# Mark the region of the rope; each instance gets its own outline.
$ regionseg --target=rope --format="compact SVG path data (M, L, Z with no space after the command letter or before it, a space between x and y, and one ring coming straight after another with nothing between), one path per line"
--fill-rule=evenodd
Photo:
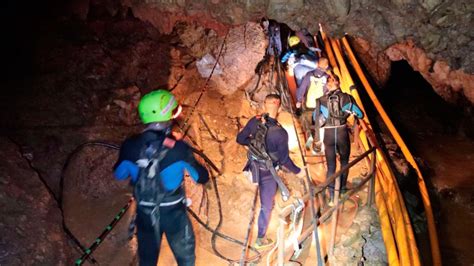
M33 166L32 161L28 157L24 156L22 152L20 152L22 156L27 162L30 168L35 171L41 181L50 195L56 203L60 211L63 229L69 239L75 244L75 248L79 248L80 252L84 252L87 250L84 246L74 234L70 231L65 222L64 210L63 210L61 197L57 197L49 186L39 170ZM8 137L14 144L18 146L21 151L21 145L12 138ZM93 264L98 263L93 257L89 257L89 261ZM60 194L62 190L62 188L60 185Z
M248 226L246 237L244 242L245 244L244 248L243 248L241 257L240 262L240 266L244 266L246 254L247 254L247 247L250 236L251 231L253 223L254 223L255 215L255 209L258 197L258 189L259 191L258 185L255 192L253 203L253 206L251 210L251 220Z
M89 248L86 249L81 257L75 261L75 265L82 265L85 261L100 244L104 241L106 237L118 223L123 217L126 212L127 212L131 205L134 200L132 196L127 203L119 212L109 224L103 231L94 241Z
M313 235L315 239L316 245L316 252L318 263L318 265L323 266L323 261L321 255L321 250L319 241L319 237L317 229L317 223L319 219L318 214L314 206L314 191L313 184L310 178L310 175L305 158L304 157L304 153L300 139L297 135L298 147L300 151L302 161L304 166L304 170L306 173L306 181L309 187L310 197L310 207L312 219L312 222L314 226ZM293 106L290 99L285 100L290 103L288 105L291 114L294 114ZM296 123L295 119L293 115L291 115L293 125L297 134L297 130ZM284 81L283 85L286 90L284 91L288 93L288 88L286 83ZM281 73L281 65L278 64L279 70ZM285 92L284 97L290 97ZM279 81L282 82L282 80Z
M245 261L245 263L252 262L258 260L261 255L258 250L251 246L230 236L224 234L218 231L222 223L222 209L220 197L217 186L216 178L211 174L211 178L214 187L218 204L219 214L219 222L215 229L212 229L208 224L203 222L195 212L188 207L187 210L193 218L207 230L207 231L212 232L212 247L217 256L228 261L237 262L237 260L228 259L218 252L215 243L216 236L223 239L234 243L241 246L245 249L248 248L257 254L252 258ZM89 248L80 247L83 253L80 258L76 260L75 265L82 265L87 258L93 263L97 262L91 258L92 254L105 239L128 210L133 200L132 196L127 203L119 212L112 221L96 239ZM74 156L85 147L90 146L100 146L116 150L120 150L118 145L100 141L90 141L82 144L76 147L68 156L62 169L60 183L60 194L59 201L62 202L65 173ZM193 152L203 158L207 165L221 175L220 171L212 161L201 151L191 147ZM254 202L253 210L255 207L257 202ZM71 232L71 237L75 238ZM64 222L64 215L63 217L63 224Z
M200 94L194 105L193 105L189 114L186 118L182 126L180 126L180 127L184 134L184 136L186 136L188 131L190 128L190 126L186 127L190 118L191 118L204 93L207 89L208 88L208 84L212 76L220 58L224 47L226 42L227 37L229 33L229 31L227 31L221 46L215 63L208 78L207 78L205 83L202 89L201 90Z

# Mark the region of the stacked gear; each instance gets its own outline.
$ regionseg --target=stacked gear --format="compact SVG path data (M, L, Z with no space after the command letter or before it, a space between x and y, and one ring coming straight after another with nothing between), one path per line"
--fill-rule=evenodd
M139 114L141 121L145 124L156 122L165 122L174 119L179 113L181 109L176 100L173 94L166 90L157 90L152 92L151 92L142 97L138 107Z
M290 194L288 189L281 179L278 175L275 168L274 163L277 159L277 155L267 151L266 140L268 132L282 127L278 122L275 124L266 123L268 120L268 114L265 114L261 117L259 117L257 125L257 130L254 136L250 141L249 148L248 157L251 163L250 165L252 174L253 182L258 184L259 180L259 168L263 168L269 170L277 184L280 189L282 195L282 199L285 201L289 198Z

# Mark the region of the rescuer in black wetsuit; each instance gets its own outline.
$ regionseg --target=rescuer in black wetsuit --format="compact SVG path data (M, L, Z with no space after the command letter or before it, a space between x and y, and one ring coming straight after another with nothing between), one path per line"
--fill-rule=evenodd
M354 115L359 118L363 118L364 115L356 103L353 97L349 94L342 92L339 86L339 79L336 74L328 80L327 87L329 92L317 100L320 107L319 110L315 110L313 114L315 120L321 119L324 130L324 144L327 167L327 178L334 174L336 169L336 155L339 154L341 168L348 164L351 146L348 129L346 125L347 119L350 115ZM341 175L341 190L345 190L348 174L348 170ZM330 196L330 205L332 204L334 196L334 183L329 186Z

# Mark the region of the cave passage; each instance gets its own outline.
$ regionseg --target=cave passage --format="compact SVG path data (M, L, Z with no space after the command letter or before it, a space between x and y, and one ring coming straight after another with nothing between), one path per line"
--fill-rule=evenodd
M162 33L150 23L134 16L129 8L118 8L113 15L97 1L91 1L86 17L79 21L71 14L60 14L61 1L53 0L49 4L23 2L13 5L8 1L3 23L5 35L10 37L1 48L7 69L0 98L1 134L10 138L0 139L5 147L4 158L17 158L5 167L7 179L0 177L0 185L4 187L14 215L2 215L8 222L0 222L6 241L0 241L0 265L4 255L3 243L21 239L10 246L17 252L42 256L18 258L9 253L7 259L22 259L16 264L52 264L73 259L77 254L70 246L59 225L65 219L84 244L89 243L129 198L129 185L114 181L110 166L116 161L116 152L96 147L82 151L71 164L64 184L60 183L62 164L77 145L89 140L100 139L119 144L127 135L143 130L137 122L136 105L140 95L160 87L171 87L188 112L205 81L196 69L196 62L206 54L214 54L223 37L208 29L192 23L177 23L170 34ZM433 92L429 84L403 60L392 64L392 77L386 87L377 91L386 109L408 143L425 162L425 169L440 194L439 219L443 258L448 265L472 262L468 237L473 235L472 198L464 196L473 194L472 181L474 169L468 168L473 154L473 141L472 119L465 114L465 109L448 104ZM242 228L246 228L254 187L240 174L247 154L233 141L243 122L256 114L256 109L247 101L243 92L254 85L254 67L261 58L265 39L258 23L250 22L234 29L225 48L227 66L238 66L239 70L217 79L215 86L207 91L198 111L200 118L210 125L206 130L198 120L193 121L192 135L227 174L219 178L225 197L223 204L225 220L222 230L239 239L244 239ZM136 243L127 241L127 223L121 223L94 256L99 261L110 261L111 265L126 264L136 252ZM40 190L35 174L23 170L28 168L24 159L30 160L56 197L65 186L65 215L60 215L52 197ZM209 233L196 226L199 248L197 256L211 266L223 262L211 253ZM228 253L240 251L232 244L219 242L220 248ZM191 184L187 184L198 203L204 196ZM175 263L170 251L160 261L164 265ZM37 228L39 232L31 231L20 239L17 235L25 232L25 228ZM287 127L294 125L290 113L286 113ZM290 147L298 147L295 130ZM216 218L217 207L211 205L210 216ZM27 249L29 243L35 243L38 250ZM43 248L51 242L61 247ZM354 180L360 177L352 170ZM471 213L465 211L467 206L471 208ZM9 143L15 139L19 144ZM360 224L369 224L361 219ZM18 210L26 211L17 215Z
M474 257L468 249L470 238L474 233L473 201L474 187L472 183L474 169L472 162L474 151L472 123L472 118L466 110L473 107L451 104L442 99L433 89L429 83L405 61L392 62L391 75L386 86L377 90L377 94L389 116L410 148L419 159L427 184L431 183L434 192L431 197L434 205L434 211L438 217L438 232L443 262L447 265L466 265L474 261ZM411 183L416 186L415 182Z

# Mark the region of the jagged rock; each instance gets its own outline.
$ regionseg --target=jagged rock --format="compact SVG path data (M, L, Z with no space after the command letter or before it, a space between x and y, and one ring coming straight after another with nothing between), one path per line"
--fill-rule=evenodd
M230 29L227 37L224 51L219 59L219 63L223 70L222 75L214 76L211 79L215 84L220 93L224 95L228 95L233 93L239 89L245 89L251 82L254 76L255 76L254 71L256 65L263 57L265 52L265 48L267 44L266 38L259 24L250 22L244 25ZM215 55L219 54L220 44L214 52Z
M1 149L0 154L2 159L0 163L0 170L2 174L0 185L0 236L0 265L62 265L71 264L73 252L71 247L67 243L67 238L61 226L62 219L60 211L54 199L48 192L36 172L29 167L27 161L21 157L18 148L10 141L3 137L0 140Z
M474 75L465 74L462 70L452 70L446 61L439 60L435 61L429 58L425 51L418 47L411 41L406 41L408 42L393 45L385 51L386 54L391 60L396 61L403 59L407 60L414 69L420 72L427 81L430 82L436 92L446 100L453 102L457 100L457 92L461 92L469 101L474 102Z
M371 77L373 77L379 86L383 86L388 80L390 75L391 65L391 61L385 53L378 51L376 47L373 47L370 43L363 39L356 37L351 38L351 43L355 52L361 60L361 63L365 66L369 73Z
M190 54L195 57L200 58L206 54L211 53L212 48L217 46L217 36L215 31L211 30L206 33L208 31L206 29L200 26L192 24L180 24L177 28L177 32L180 38L182 44L190 49Z
M338 17L343 17L347 16L350 10L351 5L351 1L349 0L325 0L324 2L326 5L331 15Z
M430 12L435 8L439 6L443 1L444 0L419 0L420 4L428 11Z
M223 35L228 27L244 23L250 20L255 21L266 15L279 21L286 23L295 29L304 27L316 33L320 22L327 32L340 36L345 33L365 39L372 46L370 59L362 59L379 84L383 84L387 76L380 72L388 73L389 69L386 58L381 58L379 54L389 47L396 46L414 40L415 47L426 51L426 60L447 62L451 69L450 81L442 83L430 74L429 67L420 71L433 86L439 94L449 101L455 101L459 94L448 91L462 91L466 98L474 103L474 94L471 83L474 67L473 46L468 43L474 37L464 33L470 33L473 25L471 15L474 10L473 1L457 0L448 1L434 0L398 0L381 2L372 0L367 0L360 2L345 0L316 2L296 0L289 1L271 0L247 2L235 1L213 1L194 3L187 3L187 1L165 2L154 0L148 1L140 0L123 3L132 9L135 16L151 23L161 31L169 33L178 21L197 23L206 28L213 28L219 35ZM419 68L419 62L406 58L414 68ZM382 62L380 66L375 63Z

